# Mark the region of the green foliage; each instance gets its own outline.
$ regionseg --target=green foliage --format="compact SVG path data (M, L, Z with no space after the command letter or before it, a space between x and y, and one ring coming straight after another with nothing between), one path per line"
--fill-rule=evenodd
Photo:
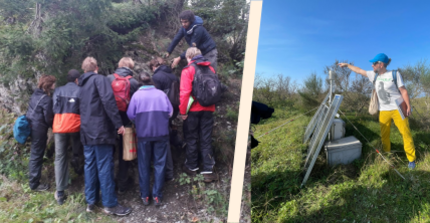
M238 109L237 107L227 106L227 109L226 118L231 121L235 123L239 122L238 121Z
M430 92L430 64L424 59L417 62L413 65L407 65L403 68L399 68L399 72L401 73L410 97L412 99L422 96L422 92L429 96Z
M288 107L293 106L293 102L296 98L296 94L297 86L296 82L291 81L291 78L284 76L280 74L274 77L264 78L257 74L254 83L253 100L259 102L266 104L271 107L277 108L280 107Z
M224 127L214 129L213 131L213 135L217 137L213 145L215 156L216 161L219 162L227 164L228 166L232 166L234 158L234 152L236 137L236 129L233 125L231 129L229 129L224 126Z
M15 140L13 136L13 128L14 122L16 118L13 114L7 112L6 110L2 109L0 112L0 117L1 123L3 123L0 127L0 174L8 177L14 180L22 180L26 179L26 172L28 164L29 158L29 147L18 144Z
M191 178L185 173L181 173L179 176L178 180L177 180L181 186L185 184L187 184L191 183Z
M333 92L336 94L342 94L344 97L341 108L346 111L355 111L356 114L361 113L365 113L368 111L365 109L368 105L370 100L370 96L372 89L372 84L367 77L365 77L359 74L355 74L355 78L352 77L352 71L347 68L342 68L337 65L340 61L336 60L333 64L325 67L324 72L327 76L326 81L327 90L330 86L329 75L329 71L332 70L333 88ZM344 63L348 63L348 61L342 61Z
M34 6L31 1L23 0L0 0L0 18L1 16L2 20L5 20L7 24L10 24L19 23L26 20L30 18L31 16L29 13L31 5L32 6Z
M155 15L157 12L156 6L145 6L141 5L137 6L131 3L113 3L113 9L110 13L108 19L107 26L114 31L121 34L126 34L135 29L140 28L147 27L148 23L149 22L155 19Z
M322 78L317 77L316 73L312 73L304 82L304 87L300 90L298 92L301 97L303 101L303 104L305 107L312 108L318 105L319 104L319 100L322 96L323 92Z
M0 31L0 66L4 74L3 77L6 81L19 75L23 75L31 78L35 72L48 73L56 76L60 79L59 84L64 84L64 73L73 68L78 68L85 56L92 56L97 58L101 73L110 73L115 67L117 61L122 57L125 50L123 46L136 40L139 35L155 17L157 10L156 6L134 5L130 3L112 4L110 0L98 1L89 1L85 0L73 1L47 0L43 1L31 1L33 6L40 2L40 17L29 17L12 25L2 26ZM12 5L6 9L11 13L19 13ZM32 9L34 15L36 9Z
M241 78L243 74L244 61L244 57L241 61L237 61L235 60L222 64L222 66L219 66L217 72L218 76L222 82L228 82L229 79L234 78Z

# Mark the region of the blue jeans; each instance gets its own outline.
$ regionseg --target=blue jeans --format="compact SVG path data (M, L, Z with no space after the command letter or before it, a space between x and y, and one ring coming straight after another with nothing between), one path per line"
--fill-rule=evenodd
M99 191L101 188L102 196L102 200L103 206L108 207L114 207L118 205L117 198L115 192L114 172L113 157L112 155L113 151L113 145L84 145L85 167L84 166L85 174L85 192L86 200L88 204L95 204L98 200L99 195Z
M150 169L151 159L153 160L154 172L154 182L152 194L153 199L154 197L162 198L162 190L164 183L164 178L168 146L167 146L169 139L159 141L148 141L138 140L138 158L139 178L140 190L142 198L150 197Z

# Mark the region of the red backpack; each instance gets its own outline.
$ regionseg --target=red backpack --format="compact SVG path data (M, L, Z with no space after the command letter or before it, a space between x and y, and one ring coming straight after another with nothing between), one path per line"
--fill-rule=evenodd
M130 101L130 83L129 79L133 78L130 76L123 77L115 73L114 74L115 78L111 84L115 98L116 102L117 102L118 110L123 112L127 111L127 108Z

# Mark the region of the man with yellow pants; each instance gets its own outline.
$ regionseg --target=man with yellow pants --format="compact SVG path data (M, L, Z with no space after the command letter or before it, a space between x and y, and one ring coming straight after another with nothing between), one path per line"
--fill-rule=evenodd
M366 71L358 67L345 63L339 63L339 67L347 67L354 72L369 78L369 80L373 83L378 97L379 112L379 119L381 130L381 137L383 145L383 150L386 152L390 152L391 148L390 139L390 134L391 120L393 120L403 138L404 146L407 158L409 162L408 166L411 170L415 168L415 162L416 158L415 153L415 149L409 125L408 117L411 113L411 109L409 96L404 84L401 74L397 71L389 71L385 68L390 64L391 60L387 55L380 53L371 60L373 69L372 71ZM399 112L395 101L402 97L406 105L406 112L405 117L403 120Z

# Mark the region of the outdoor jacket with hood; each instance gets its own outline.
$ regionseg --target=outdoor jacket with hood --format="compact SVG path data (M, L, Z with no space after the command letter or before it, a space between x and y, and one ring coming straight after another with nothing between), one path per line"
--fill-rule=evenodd
M27 111L26 116L30 123L32 129L39 130L45 129L46 130L52 126L54 115L52 108L53 106L52 98L45 93L42 89L37 88L32 95L29 102ZM39 103L36 108L36 104ZM45 96L42 98L43 94Z
M187 106L191 94L192 97L192 85L194 78L195 70L193 66L190 66L190 64L196 62L200 66L208 66L215 73L214 69L210 66L210 62L202 56L200 55L193 58L187 66L182 70L180 86L180 102L179 111L182 115L186 114ZM215 105L205 106L200 105L196 99L192 104L189 111L191 112L206 111L210 111L215 112Z
M80 126L79 103L79 92L80 88L73 82L68 82L67 84L61 87L56 88L53 95L53 111L55 115L53 123L53 133L75 133L80 131Z
M165 91L166 89L170 89L171 85L173 81L177 81L179 84L179 78L173 74L171 68L165 65L162 65L156 69L153 74L152 79L156 88L160 90Z
M120 128L123 125L119 114L118 109L109 80L104 76L91 71L86 73L82 74L78 81L80 87L81 87L79 95L80 104L81 126L80 132L81 136L81 141L83 145L115 144L117 134L116 130Z
M207 31L203 26L203 20L199 17L195 15L195 20L186 30L183 26L179 30L172 41L167 50L170 55L171 53L182 38L185 37L186 42L192 47L192 43L195 43L197 48L201 51L203 56L210 51L216 48L216 44ZM181 59L185 59L185 55L186 51L180 55Z

